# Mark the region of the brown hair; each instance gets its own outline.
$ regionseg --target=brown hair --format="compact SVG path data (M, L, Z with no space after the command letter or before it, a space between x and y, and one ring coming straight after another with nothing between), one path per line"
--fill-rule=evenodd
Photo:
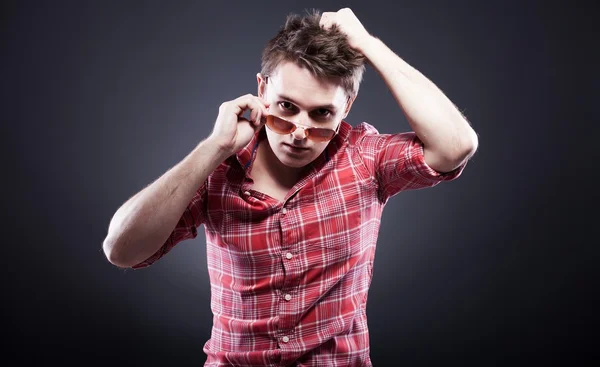
M321 16L319 11L313 9L303 16L296 14L288 15L285 23L274 38L269 41L265 47L262 54L261 73L265 76L271 75L280 63L287 61L295 62L298 66L306 68L317 78L329 79L340 83L349 96L356 96L365 70L365 56L350 47L344 34L334 26L326 30L319 25Z

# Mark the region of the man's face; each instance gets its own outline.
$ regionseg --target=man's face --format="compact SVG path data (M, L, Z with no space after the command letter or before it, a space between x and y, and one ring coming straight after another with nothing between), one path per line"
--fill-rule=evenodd
M270 103L269 112L284 119L306 126L326 128L335 130L347 113L348 98L343 88L339 84L318 80L307 70L298 66L292 62L281 63L274 74L265 79L262 75L258 74L259 90L259 95ZM285 135L277 134L266 127L267 139L272 150L277 158L286 166L297 168L303 167L315 160L325 149L329 142L315 142L305 137L305 132L303 128L299 128L292 133Z

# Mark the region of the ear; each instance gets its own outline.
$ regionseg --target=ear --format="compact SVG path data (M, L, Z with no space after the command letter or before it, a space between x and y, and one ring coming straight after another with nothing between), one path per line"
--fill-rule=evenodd
M349 96L347 101L346 106L343 117L343 119L345 119L349 113L353 104L354 100L356 99L356 95L352 96Z
M258 97L263 98L264 100L265 97L266 79L267 78L260 73L257 73L257 81L258 93Z

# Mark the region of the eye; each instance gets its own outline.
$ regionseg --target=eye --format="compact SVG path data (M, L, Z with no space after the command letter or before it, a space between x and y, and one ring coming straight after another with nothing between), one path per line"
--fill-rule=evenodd
M322 108L317 110L317 115L320 117L327 117L333 114L332 113L332 112L326 109Z
M289 102L285 101L281 101L283 102L279 102L279 105L282 109L287 110L292 110L294 106Z

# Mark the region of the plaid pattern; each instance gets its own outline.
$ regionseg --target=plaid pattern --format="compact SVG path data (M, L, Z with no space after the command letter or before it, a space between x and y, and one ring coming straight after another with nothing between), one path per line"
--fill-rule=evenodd
M208 268L211 285L211 305L214 320L211 337L203 346L208 357L205 366L371 366L366 311L367 296L372 277L374 256L382 211L389 198L404 190L432 187L440 182L458 178L465 165L443 176L426 165L423 156L423 145L414 132L395 134L379 134L373 126L363 122L355 127L343 122L339 133L282 202L251 189L252 181L249 175L259 140L265 138L264 130L260 131L245 148L222 163L199 189L168 240L156 254L133 268L138 269L151 265L181 241L197 237L196 228L204 223L206 233Z

